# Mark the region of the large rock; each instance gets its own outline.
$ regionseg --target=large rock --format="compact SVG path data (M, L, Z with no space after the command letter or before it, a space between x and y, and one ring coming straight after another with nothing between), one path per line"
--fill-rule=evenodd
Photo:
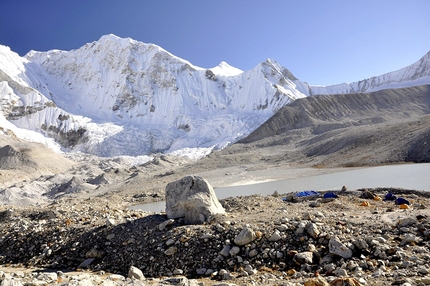
M187 224L196 224L205 222L211 215L225 213L224 209L219 202L211 185L203 178L196 176L187 176L179 180L166 185L166 213L168 218L179 218L184 217Z

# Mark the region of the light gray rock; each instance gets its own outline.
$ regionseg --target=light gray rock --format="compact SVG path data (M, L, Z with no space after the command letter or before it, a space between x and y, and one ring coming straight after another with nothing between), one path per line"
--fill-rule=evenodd
M145 280L145 277L142 271L139 268L132 266L129 269L128 274L128 278L133 278L139 280Z
M255 249L251 250L249 253L249 257L252 258L258 255L258 251Z
M158 229L161 231L165 229L168 226L172 225L174 223L174 219L169 219L163 222L158 225Z
M293 257L294 262L300 265L305 263L312 264L313 257L313 253L311 252L303 252L295 254L294 259Z
M315 223L308 223L306 226L306 230L309 235L313 238L317 238L319 236L320 232L319 228L318 227Z
M405 236L404 241L408 243L415 242L417 238L416 237L416 236L410 233L409 233L405 234Z
M344 244L343 244L337 236L335 236L331 238L329 242L329 252L336 255L340 256L346 259L348 259L352 257L352 250L349 248Z
M240 252L240 248L237 246L233 246L230 250L229 252L231 256L235 256L236 255Z
M106 226L114 226L118 223L114 220L116 219L110 218L108 218L106 221Z
M231 245L225 245L221 251L219 252L222 256L227 257L229 257L231 248Z
M251 265L246 265L244 269L244 272L245 270L248 274L249 275L253 275L257 274L258 271L254 269L253 269Z
M271 236L269 239L269 241L276 242L280 240L281 240L282 237L281 236L278 230L276 230Z
M246 245L247 244L255 240L256 239L256 235L254 231L251 228L247 227L243 229L242 230L236 237L235 236L234 243L240 246Z
M398 225L399 228L403 227L407 227L417 223L417 220L415 218L409 217L410 218L406 218L399 220Z
M221 269L219 272L219 274L222 280L232 280L234 277L230 272L224 269Z
M179 218L184 217L185 224L200 224L206 221L211 216L217 214L223 214L226 212L219 202L211 185L203 178L196 176L187 176L179 180L167 184L166 189L166 213L168 218Z

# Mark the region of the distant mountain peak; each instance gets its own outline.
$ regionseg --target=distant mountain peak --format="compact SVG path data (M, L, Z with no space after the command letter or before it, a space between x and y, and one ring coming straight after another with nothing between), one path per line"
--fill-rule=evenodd
M240 74L244 72L243 71L228 64L227 62L223 61L220 64L215 67L210 69L215 75L231 76L235 76Z

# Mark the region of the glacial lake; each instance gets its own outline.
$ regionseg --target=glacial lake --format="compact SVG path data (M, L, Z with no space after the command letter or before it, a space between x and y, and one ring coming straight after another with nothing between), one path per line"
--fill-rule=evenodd
M243 196L255 194L267 195L272 194L276 191L280 194L299 191L310 190L340 190L344 185L349 189L384 187L392 187L419 190L430 190L430 163L424 163L420 164L409 164L368 167L350 170L346 169L340 172L304 177L274 181L246 185L226 187L214 188L216 194L219 199L236 196ZM155 212L160 212L165 210L165 201L160 202L136 205L129 208Z

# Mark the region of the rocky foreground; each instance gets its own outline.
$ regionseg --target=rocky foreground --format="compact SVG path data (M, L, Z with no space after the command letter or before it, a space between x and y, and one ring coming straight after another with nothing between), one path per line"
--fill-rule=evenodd
M395 189L372 189L374 190L337 191L338 198L283 196L276 194L268 196L257 195L225 199L221 202L227 214L212 217L209 222L199 225L186 225L183 219L167 219L166 214L132 210L112 206L110 202L93 199L81 202L75 201L60 201L46 207L22 208L1 206L0 214L0 285L361 285L430 285L430 193ZM409 201L409 205L398 206L392 201L378 200L390 192Z

